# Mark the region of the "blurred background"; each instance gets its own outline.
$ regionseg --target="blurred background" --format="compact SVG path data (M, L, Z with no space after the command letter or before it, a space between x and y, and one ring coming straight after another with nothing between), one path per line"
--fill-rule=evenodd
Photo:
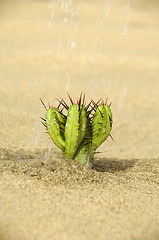
M67 90L75 100L79 95L81 91L86 92L87 101L93 98L96 102L102 97L112 103L113 120L114 120L112 133L114 142L110 139L100 147L101 151L107 151L104 156L111 157L128 158L159 157L159 151L158 145L159 133L158 122L159 118L159 70L158 65L159 49L158 45L159 41L159 2L144 0L123 0L117 1L107 0L91 1L63 0L59 1L29 0L4 0L0 0L0 113L0 127L1 147L14 150L19 149L29 149L33 151L38 148L45 149L56 148L44 133L44 129L40 121L40 116L45 117L45 110L39 100L40 96L46 104L50 103L57 106L56 98L62 97L67 99Z

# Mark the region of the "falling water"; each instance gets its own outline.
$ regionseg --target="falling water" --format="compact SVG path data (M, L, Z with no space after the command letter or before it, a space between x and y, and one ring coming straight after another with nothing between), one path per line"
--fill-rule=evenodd
M89 97L95 96L99 90L105 95L108 95L112 88L112 71L110 67L112 63L117 59L119 63L122 63L124 59L124 50L130 13L130 0L126 0L126 4L121 1L120 4L109 0L100 0L97 4L95 1L91 2L70 0L50 0L49 9L50 14L48 22L48 37L47 52L52 58L52 65L51 69L53 77L57 81L65 82L64 92L71 91L72 89L80 91L80 88L85 91L85 82L89 85L86 90ZM124 85L119 102L120 107L122 106L126 93L126 89ZM50 145L48 151L45 157L46 159L50 151ZM58 73L60 77L56 77Z
M76 33L76 23L75 18L77 15L79 7L79 2L77 6L77 7L72 6L72 0L64 0L60 1L56 0L51 0L49 5L50 13L50 17L48 25L48 31L49 41L48 48L49 50L53 50L56 54L58 57L61 53L61 51L66 51L64 50L70 49L73 51L76 47L76 41L75 37ZM54 35L54 39L51 38L51 34L52 28L58 34ZM71 30L69 29L71 26ZM55 43L55 45L51 44ZM54 40L53 42L51 41Z
M130 12L130 0L128 0L127 3L127 4L124 10L125 14L125 21L123 30L121 35L121 39L123 39L125 36L127 32L127 25L129 20Z
M105 3L105 8L104 6L105 12L105 14L106 18L107 18L109 14L110 4L110 0L106 0Z
M124 42L127 32L128 23L130 14L130 0L127 0L127 4L124 10L125 13L125 17L123 29L121 36L121 52L120 63L122 63L124 59Z
M126 6L121 6L123 13L116 23L113 18L116 13L114 12L115 7L110 0L101 0L98 4L79 1L69 0L50 0L49 8L50 10L50 18L48 24L48 51L53 55L59 58L66 58L70 61L75 61L73 60L84 58L89 60L91 64L95 66L100 56L102 60L105 54L108 56L110 52L110 48L113 48L113 46L108 46L107 41L107 30L111 27L113 20L114 22L113 30L115 28L113 39L117 31L117 26L121 23L123 23L120 31L121 35L119 39L116 39L117 43L121 40L121 46L120 63L123 59L124 43L127 31L130 12L130 0L127 0ZM53 69L58 68L58 66L53 62ZM68 75L66 73L65 77L68 86ZM69 71L69 79L71 78L71 74ZM116 45L114 42L114 48Z
M48 159L49 158L51 154L52 142L50 142L50 143L46 152L45 153L43 161L44 159L44 161Z

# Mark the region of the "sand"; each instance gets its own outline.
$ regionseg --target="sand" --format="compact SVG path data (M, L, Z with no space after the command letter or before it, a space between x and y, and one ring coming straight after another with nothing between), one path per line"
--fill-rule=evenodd
M158 14L159 6L158 1L151 1L151 6L147 0L138 2L130 1L130 9L126 1L111 1L109 6L105 5L106 1L91 1L71 1L63 1L64 5L56 4L49 7L49 1L37 1L1 1L0 6L0 126L0 240L63 239L83 240L87 239L130 240L159 240L159 190L158 186L159 174L159 82L158 78L159 74L158 62L159 52L158 44L159 36L158 23L159 19ZM108 102L112 101L113 123L112 135L115 141L109 139L98 149L103 153L95 155L93 169L88 169L72 160L65 160L49 138L39 118L45 116L45 110L39 100L40 96L46 103L57 105L55 98L64 97L68 102L67 90L75 100L82 91L86 93L87 101L91 99L97 100L108 96ZM55 15L51 18L52 9Z

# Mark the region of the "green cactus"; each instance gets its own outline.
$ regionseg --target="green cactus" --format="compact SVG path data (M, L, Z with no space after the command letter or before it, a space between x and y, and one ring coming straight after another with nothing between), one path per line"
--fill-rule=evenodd
M59 100L59 104L57 108L49 106L48 110L47 108L41 99L40 99L46 110L46 119L40 118L44 121L43 124L46 128L51 138L56 146L61 149L66 159L74 159L87 167L92 168L93 156L96 150L107 138L110 134L112 127L112 113L110 109L110 105L107 105L107 100L104 104L104 101L98 101L96 104L92 99L86 107L85 100L85 94L81 94L79 98L75 104L68 93L71 104L70 108L63 99ZM63 112L65 108L67 112L66 116Z

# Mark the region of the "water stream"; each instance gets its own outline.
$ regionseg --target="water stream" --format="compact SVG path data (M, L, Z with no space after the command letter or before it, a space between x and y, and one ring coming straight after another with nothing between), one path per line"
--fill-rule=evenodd
M47 44L47 55L52 58L52 65L51 69L53 78L56 78L57 74L60 73L60 78L65 81L65 86L63 92L70 92L77 85L79 90L79 83L80 79L84 79L81 88L77 94L82 90L85 90L84 81L89 81L89 87L87 90L88 97L94 97L98 88L104 89L104 95L109 97L110 93L112 76L112 71L110 67L111 63L115 60L119 64L123 63L125 54L124 49L128 28L128 24L130 16L130 0L124 0L119 3L108 0L101 0L96 3L96 1L88 2L90 1L60 0L51 0L48 6L50 15L48 22L48 28L47 35L48 39ZM121 108L127 91L124 85L119 100L119 108ZM46 158L50 151L50 145L47 153L46 154ZM37 142L40 136L38 135L35 140ZM115 18L117 14L119 17Z

